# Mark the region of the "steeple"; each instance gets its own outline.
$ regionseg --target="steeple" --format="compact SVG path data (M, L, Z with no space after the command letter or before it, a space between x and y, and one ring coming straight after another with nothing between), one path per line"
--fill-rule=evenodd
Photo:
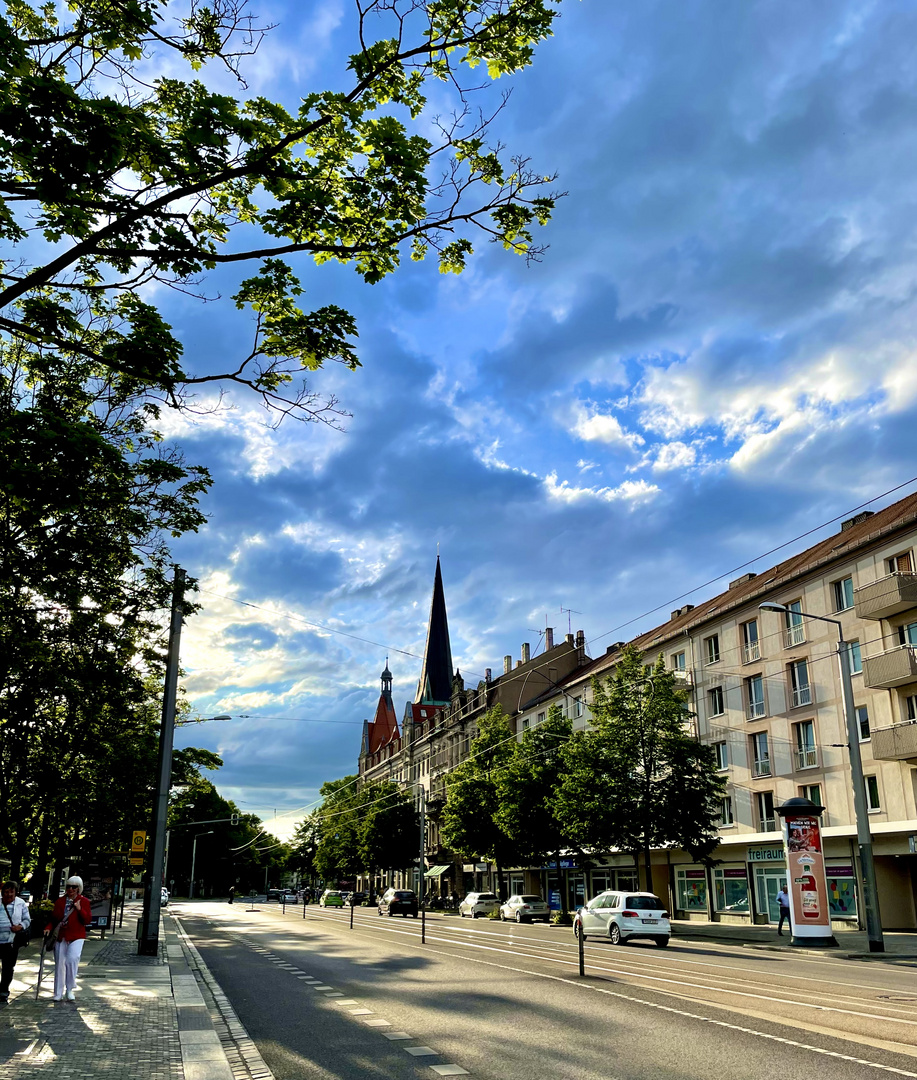
M451 698L453 670L451 649L439 556L437 556L433 593L422 670L415 699L417 704L448 704Z
M392 698L392 675L387 663L381 675L382 688L373 721L366 723L363 741L364 753L373 753L382 747L398 739L400 735Z

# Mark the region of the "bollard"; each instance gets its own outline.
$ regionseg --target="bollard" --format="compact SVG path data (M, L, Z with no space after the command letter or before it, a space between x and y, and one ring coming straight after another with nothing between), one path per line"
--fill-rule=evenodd
M350 908L350 929L353 929L354 915L354 905L351 901Z
M425 921L426 905L422 900L421 905L421 944L425 944Z
M582 978L585 976L584 955L584 935L582 931L582 925L580 922L579 929L579 933L577 934L578 946L579 970L579 974Z
M306 917L306 909L308 902L307 898L304 894L303 901L303 912L302 917L304 921Z

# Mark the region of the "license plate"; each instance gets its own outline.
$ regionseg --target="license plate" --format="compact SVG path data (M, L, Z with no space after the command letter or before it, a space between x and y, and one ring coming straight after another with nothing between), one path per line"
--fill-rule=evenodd
M645 918L641 921L645 924L658 924L659 920L654 918Z

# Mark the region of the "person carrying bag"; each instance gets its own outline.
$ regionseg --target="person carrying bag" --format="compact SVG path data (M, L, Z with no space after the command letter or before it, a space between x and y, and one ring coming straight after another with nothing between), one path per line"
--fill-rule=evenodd
M54 925L45 930L46 937L54 938L55 974L53 1001L58 1002L65 998L69 1002L74 1002L77 969L86 935L86 929L92 918L89 898L82 895L83 882L80 877L74 876L67 879L65 895L56 901L52 915Z
M0 890L0 1004L8 1001L13 974L19 950L29 944L29 936L30 917L27 904L18 896L19 884L15 881L5 881Z

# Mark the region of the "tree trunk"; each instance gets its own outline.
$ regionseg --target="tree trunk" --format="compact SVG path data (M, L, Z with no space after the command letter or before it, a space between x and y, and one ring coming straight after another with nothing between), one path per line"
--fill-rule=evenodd
M651 865L651 851L648 844L643 847L645 875L645 891L649 892L653 892L652 874Z
M568 881L566 871L561 869L561 857L559 849L556 855L556 860L558 887L560 895L561 911L562 916L565 917L569 914L568 889Z
M505 901L507 898L504 879L504 873L502 865L500 862L495 860L497 870L498 884L498 893L501 903Z

